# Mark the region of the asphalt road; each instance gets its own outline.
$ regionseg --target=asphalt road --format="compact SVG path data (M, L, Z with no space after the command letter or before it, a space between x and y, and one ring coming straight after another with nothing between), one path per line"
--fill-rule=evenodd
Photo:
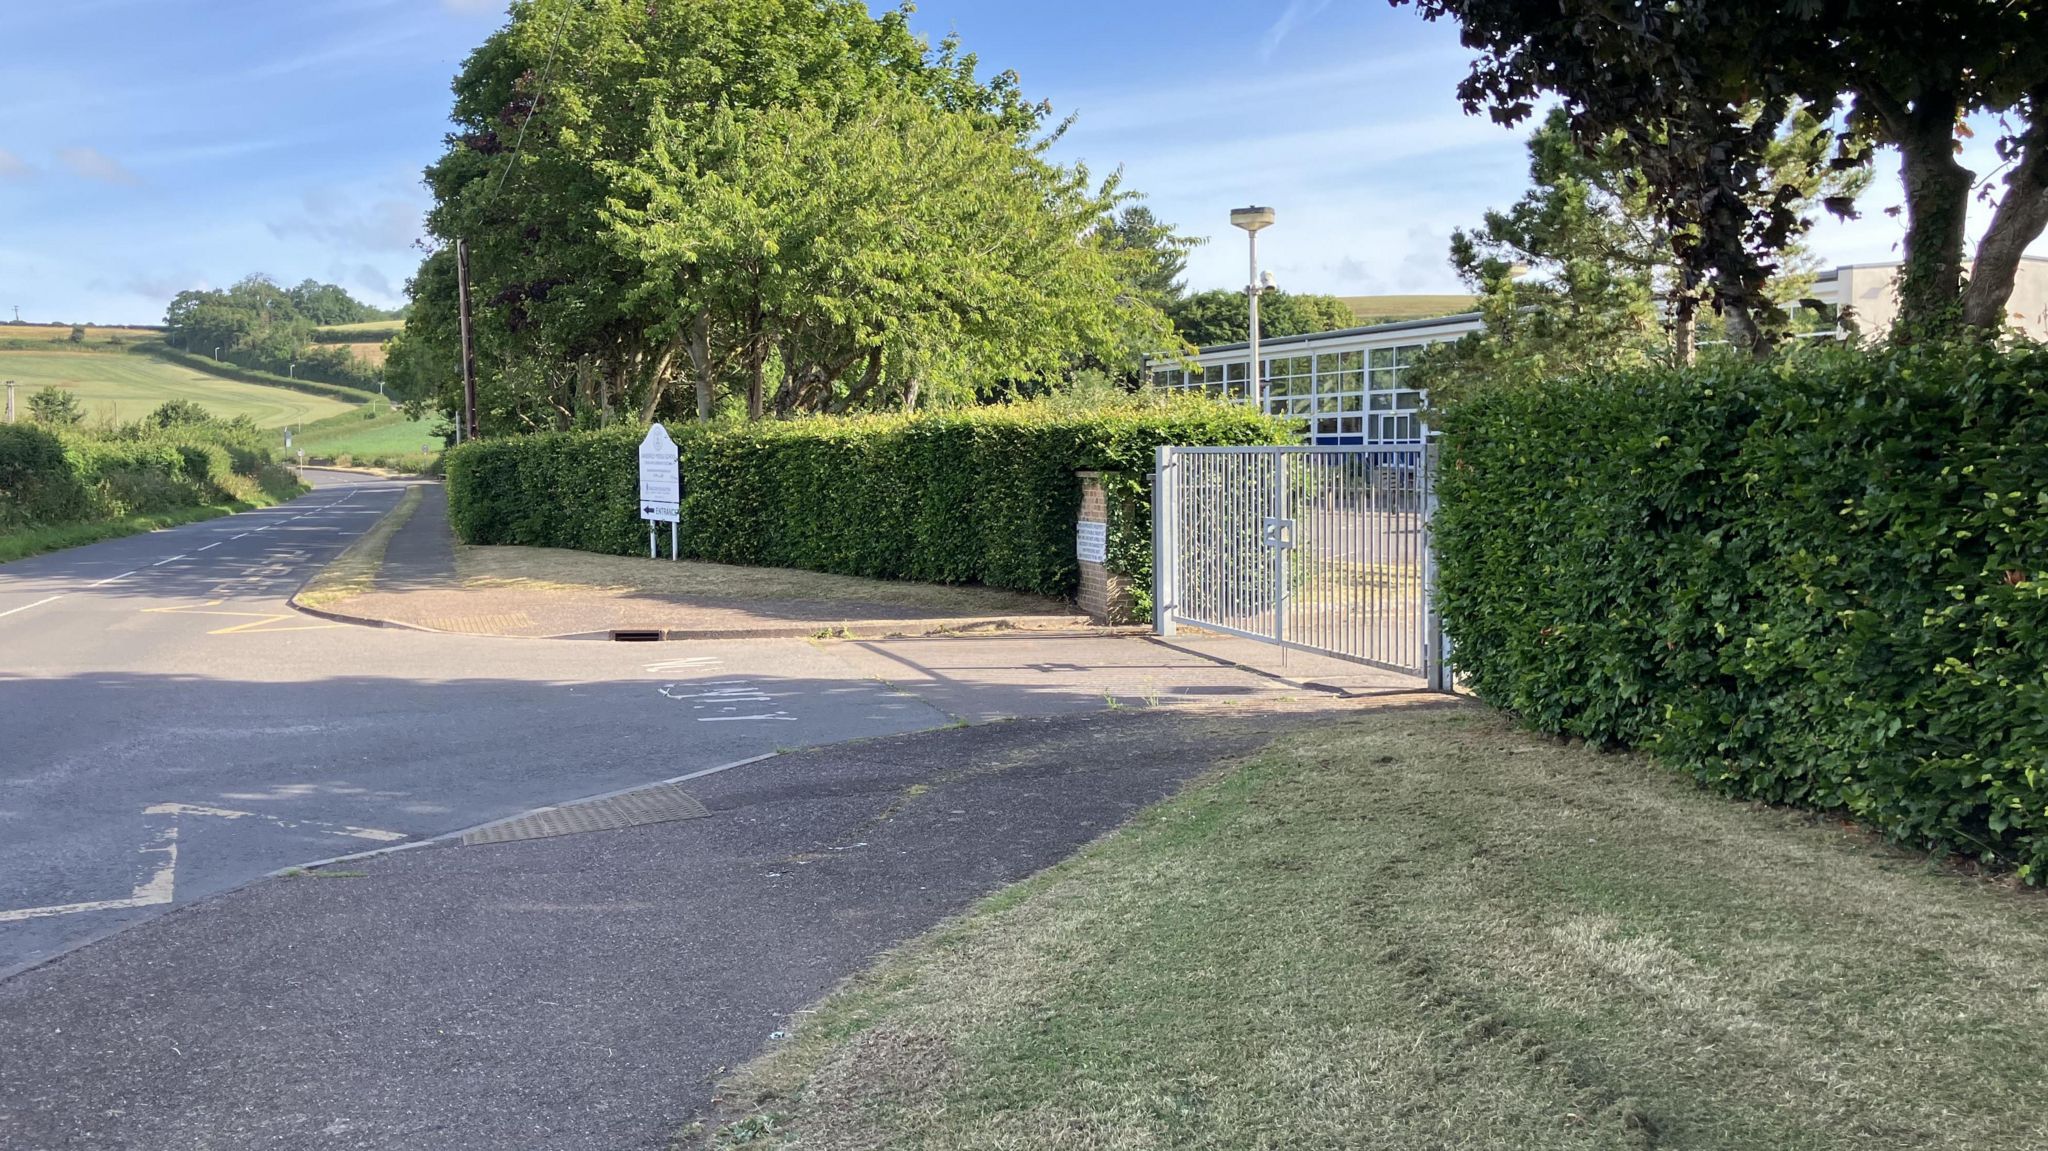
M1132 709L917 733L803 751L687 784L710 816L618 831L485 846L436 846L352 864L329 877L270 881L156 920L0 985L0 1146L12 1151L299 1151L661 1151L711 1107L716 1080L788 1028L790 1016L887 948L1075 850L1196 774L1302 724L1328 721L1318 714L1187 714Z
M299 863L439 834L538 806L685 773L786 747L943 726L951 717L883 684L849 677L828 653L803 645L609 645L431 635L336 625L295 613L284 600L397 502L404 485L338 473L315 473L317 490L287 505L0 565L0 979L127 925Z

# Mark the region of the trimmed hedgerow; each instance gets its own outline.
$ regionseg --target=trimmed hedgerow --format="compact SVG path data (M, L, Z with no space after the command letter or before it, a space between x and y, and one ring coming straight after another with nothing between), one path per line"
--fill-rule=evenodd
M158 513L223 502L271 502L297 493L298 483L234 425L189 426L162 430L133 429L117 438L101 438L75 430L59 431L26 425L0 426L0 531Z
M1081 413L1032 403L921 414L670 428L683 457L683 555L715 562L947 583L972 583L1051 595L1072 595L1078 580L1074 527L1079 501L1078 470L1111 472L1119 506L1112 525L1112 561L1141 585L1150 582L1150 515L1141 497L1157 445L1278 443L1288 439L1288 426L1236 406L1189 400ZM637 448L644 431L622 427L606 431L551 433L466 444L446 456L451 515L458 534L469 543L550 546L619 554L644 552L647 534L637 505Z
M352 403L360 403L384 399L375 388L373 377L352 382L328 382L283 376L175 349L158 340L135 345L136 351L182 366L223 378L285 389Z
M1448 413L1437 525L1441 601L1460 674L1482 696L1542 730L1646 748L1711 785L1743 796L1847 812L1899 839L2014 867L2030 883L2048 877L2048 350L1970 347L1864 353L1847 349L1800 354L1770 365L1734 363L1583 379L1481 396Z

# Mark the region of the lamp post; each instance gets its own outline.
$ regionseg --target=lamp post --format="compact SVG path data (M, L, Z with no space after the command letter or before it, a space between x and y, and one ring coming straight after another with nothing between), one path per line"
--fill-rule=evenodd
M1260 328L1259 307L1262 290L1258 264L1257 233L1275 223L1275 211L1271 207L1251 206L1231 211L1230 219L1233 225L1247 231L1250 243L1250 277L1246 291L1249 302L1249 333L1250 363L1248 386L1254 406L1262 413L1266 408L1266 398L1260 354Z
M295 375L296 363L295 360L290 362L288 372L288 378L295 380Z

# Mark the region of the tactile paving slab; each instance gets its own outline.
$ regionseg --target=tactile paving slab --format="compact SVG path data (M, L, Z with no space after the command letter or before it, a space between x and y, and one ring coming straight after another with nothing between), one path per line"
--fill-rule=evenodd
M594 801L552 808L472 831L461 839L464 846L503 843L616 829L710 816L708 808L676 784L664 784Z

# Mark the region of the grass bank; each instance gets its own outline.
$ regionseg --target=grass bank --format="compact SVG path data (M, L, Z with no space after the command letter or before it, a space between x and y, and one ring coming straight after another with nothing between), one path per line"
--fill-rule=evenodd
M1478 707L1382 710L1285 740L1251 762L1139 816L1131 826L889 957L802 1017L791 1039L725 1085L728 1114L712 1145L821 1148L1592 1148L1785 1149L2041 1147L2048 1135L2048 903L2040 894L1967 877L1832 822L1725 802L1636 757L1606 756L1529 736Z
M316 575L293 599L302 606L317 607L368 592L373 589L391 539L412 517L423 500L423 488L414 486L407 489L393 510Z
M0 563L40 554L145 532L161 530L272 505L272 500L254 503L240 502L199 505L165 512L21 529L0 533Z

